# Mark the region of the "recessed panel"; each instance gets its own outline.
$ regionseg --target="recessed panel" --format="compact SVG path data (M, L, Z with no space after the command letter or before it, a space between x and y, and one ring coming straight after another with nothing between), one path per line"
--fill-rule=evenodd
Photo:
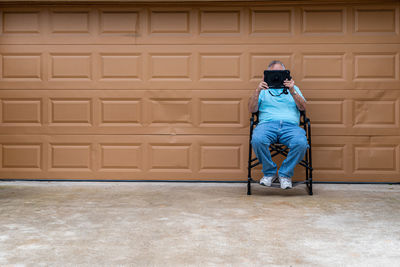
M303 33L342 33L344 29L343 20L344 17L343 10L305 10L303 13Z
M141 109L140 100L104 100L101 102L102 112L102 118L101 123L139 123L141 115Z
M276 10L256 10L251 12L251 33L289 33L292 31L291 12L290 10L284 10L280 11Z
M101 25L100 25L102 33L137 33L139 25L138 22L138 17L139 17L137 12L102 12L101 15Z
M191 105L190 99L152 99L150 109L151 107L151 123L191 123Z
M2 123L40 123L41 119L41 100L2 100Z
M399 117L398 110L399 110L395 101L355 101L355 110L354 114L355 118L354 119L355 125L378 125L382 126L383 124L390 125L395 125L398 120L398 115Z
M41 168L41 145L37 144L4 144L2 147L2 168L37 168L37 169Z
M344 115L343 109L344 105L343 101L317 101L311 100L307 102L307 112L313 124L344 124L343 117L343 113Z
M142 66L141 65L141 59L140 55L101 55L102 67L102 78L109 78L113 79L117 78L138 79L141 75Z
M141 156L140 146L136 145L131 145L128 144L124 145L101 145L101 168L108 169L139 169L142 154Z
M176 55L164 54L162 55L151 55L150 60L150 70L151 78L174 79L190 79L190 60L191 56L188 54L182 54Z
M369 79L367 78L384 79L396 79L396 74L399 70L396 70L396 56L388 54L389 55L355 55L355 78L362 78Z
M201 123L206 124L219 124L217 125L226 124L240 124L240 100L215 100L211 99L207 100L201 100L201 108L200 113L201 119Z
M201 71L200 76L201 78L222 79L230 79L228 78L240 79L240 55L201 55L200 61L201 67Z
M312 150L313 156L313 168L317 170L339 170L343 171L344 165L343 160L344 162L344 147L321 146L313 146Z
M262 79L264 70L266 70L270 62L274 60L278 60L282 62L286 67L288 69L290 69L291 65L291 55L273 54L254 54L250 56L251 70L250 69L251 75L251 79Z
M58 99L52 99L51 102L51 123L83 123L87 124L91 123L91 100L74 100L64 99L66 100Z
M41 55L3 55L2 60L3 70L2 74L3 78L15 78L19 79L30 78L41 79Z
M57 144L51 145L51 168L69 168L72 170L75 168L80 169L84 168L86 169L90 169L91 156L90 151L90 144L74 144L76 145L70 144Z
M189 12L185 11L153 11L150 15L150 33L189 33Z
M400 159L396 159L396 147L355 147L355 155L354 153L355 161L355 171L396 171L396 162Z
M52 33L89 33L89 12L53 12L51 15L51 21Z
M52 55L52 61L51 78L59 78L80 79L91 79L91 55Z
M393 8L388 10L356 10L355 15L355 32L396 32L396 12Z
M240 11L204 11L200 13L200 33L240 33Z
M314 78L321 79L343 79L344 72L343 65L344 67L343 60L343 55L305 55L303 58L303 74L304 79L316 79Z
M241 162L240 158L241 150L241 145L202 145L201 148L201 170L237 170L241 168Z
M3 12L3 33L39 33L39 12Z
M150 157L151 169L189 169L190 159L190 145L186 144L180 145L157 145L155 144L150 146Z

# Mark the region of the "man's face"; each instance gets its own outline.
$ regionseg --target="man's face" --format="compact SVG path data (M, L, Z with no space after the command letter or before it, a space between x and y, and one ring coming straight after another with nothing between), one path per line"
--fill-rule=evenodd
M284 70L283 66L280 64L273 64L275 65L271 66L269 70Z

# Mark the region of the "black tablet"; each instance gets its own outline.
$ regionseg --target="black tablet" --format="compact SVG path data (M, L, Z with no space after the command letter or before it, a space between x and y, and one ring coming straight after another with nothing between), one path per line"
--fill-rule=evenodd
M291 80L290 71L288 70L265 70L264 73L264 80L268 85L269 88L285 88L284 84L283 83L286 79Z

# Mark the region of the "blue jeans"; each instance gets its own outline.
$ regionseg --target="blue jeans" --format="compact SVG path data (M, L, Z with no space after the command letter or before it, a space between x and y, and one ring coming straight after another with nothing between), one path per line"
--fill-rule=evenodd
M307 149L309 147L304 129L294 124L281 121L274 121L270 122L267 122L257 125L253 132L252 140L251 142L255 153L262 166L262 171L265 176L271 176L276 174L277 170L277 165L272 161L269 149L270 144L279 143L289 147L289 152L287 158L283 161L278 173L279 176L291 178L293 175L295 166L303 159Z

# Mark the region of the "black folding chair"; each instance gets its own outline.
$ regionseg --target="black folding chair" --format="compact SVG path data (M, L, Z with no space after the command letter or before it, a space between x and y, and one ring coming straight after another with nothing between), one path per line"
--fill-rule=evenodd
M299 164L305 168L305 180L292 183L293 187L302 184L306 184L309 195L313 195L312 186L312 174L313 168L312 168L311 145L311 130L310 119L306 117L305 111L300 111L300 126L303 127L306 132L309 147L303 160ZM258 118L258 112L252 114L252 116L250 119L250 127L249 148L248 173L247 194L251 196L251 183L256 181L252 180L251 173L252 175L251 169L255 167L261 163L258 160L255 156L253 158L253 152L251 143L252 139L253 131L259 121ZM285 157L287 157L290 148L278 143L270 145L269 150L270 148L271 158L272 158L278 155L282 155ZM277 179L275 179L272 184L272 187L280 187Z

